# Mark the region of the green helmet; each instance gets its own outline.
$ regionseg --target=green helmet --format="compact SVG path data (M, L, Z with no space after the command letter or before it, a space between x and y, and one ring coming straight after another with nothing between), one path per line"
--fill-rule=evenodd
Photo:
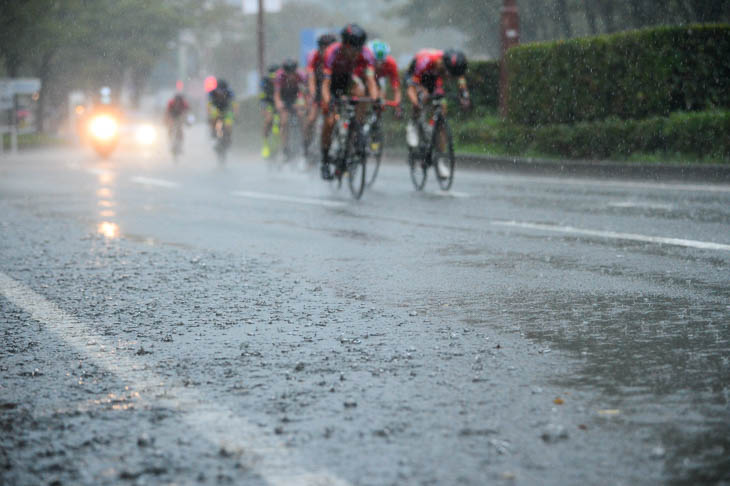
M371 42L369 46L375 57L377 61L384 61L390 53L390 48L388 44L382 40L376 39Z

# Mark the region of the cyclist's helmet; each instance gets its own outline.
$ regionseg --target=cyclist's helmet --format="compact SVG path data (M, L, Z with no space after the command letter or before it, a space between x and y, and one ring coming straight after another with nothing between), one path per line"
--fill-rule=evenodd
M323 49L325 48L336 41L336 37L332 34L327 33L329 34L324 34L318 37L317 41L318 47L319 49Z
M453 49L449 49L444 52L444 63L447 70L452 76L462 76L466 72L467 66L467 61L463 52Z
M341 33L342 43L357 48L363 47L367 38L367 34L359 25L355 24L348 24L342 29Z
M267 71L270 74L272 74L279 70L279 65L275 64L272 64L268 66Z
M283 67L284 71L290 74L295 72L298 66L298 62L295 60L290 58L285 60L282 64L282 69Z
M217 82L217 89L221 91L225 91L228 89L228 85L226 81L222 79L218 79Z
M384 61L390 53L390 48L388 44L381 40L377 39L370 42L369 46L371 50L374 54L377 61Z

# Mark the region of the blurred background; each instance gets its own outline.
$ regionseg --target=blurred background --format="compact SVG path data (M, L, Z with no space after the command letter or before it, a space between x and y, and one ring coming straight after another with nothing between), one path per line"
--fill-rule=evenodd
M165 0L150 2L143 0L1 0L0 5L0 79L4 79L1 119L13 108L27 132L62 133L72 128L75 113L98 98L101 86L108 86L116 103L130 109L161 113L167 100L178 90L186 94L195 113L202 114L205 97L203 81L208 75L226 79L240 98L255 95L258 87L257 30L257 0ZM403 66L420 47L455 47L464 49L471 59L493 59L499 56L499 21L503 0L351 0L336 3L329 0L267 0L264 18L265 64L300 56L309 46L302 45L302 39L314 39L312 34L327 30L336 31L346 22L359 22L373 37L381 37L391 44L394 56ZM726 21L730 18L730 1L721 0L519 0L523 42L569 38L663 24ZM17 91L16 107L8 101L10 77L38 80Z

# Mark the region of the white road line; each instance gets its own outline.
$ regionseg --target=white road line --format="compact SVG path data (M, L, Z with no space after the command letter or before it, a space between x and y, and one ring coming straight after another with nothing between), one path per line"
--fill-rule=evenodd
M539 183L548 184L602 187L611 187L637 189L647 189L676 190L685 191L730 193L730 185L726 184L695 184L673 183L659 183L639 181L603 180L599 180L588 178L582 179L565 177L537 176L532 176L522 175L512 176L498 175L493 178L507 182L529 181Z
M158 179L137 176L132 178L131 181L139 184L155 186L169 188L174 188L179 187L179 184L174 182Z
M343 207L348 205L344 202L313 198L299 197L247 191L232 191L233 196L255 199L301 204L315 205L329 207Z
M596 230L584 229L567 226L558 226L546 224L521 222L515 221L493 221L492 224L500 226L524 228L537 230L599 237L603 238L624 240L645 242L678 246L702 249L724 251L730 251L730 245L711 242L707 242L675 238L650 236L638 234Z
M436 191L434 192L429 192L428 194L442 197L459 198L468 198L472 196L468 193L453 191Z
M609 207L625 209L625 208L632 209L642 209L663 210L667 211L671 210L673 206L669 204L663 204L643 202L623 201L621 202L612 202L607 205Z
M224 446L230 450L241 451L253 466L255 471L269 484L275 486L299 485L304 486L350 486L347 482L325 471L308 471L298 465L293 452L274 436L266 433L229 409L188 388L165 385L165 377L158 375L117 347L118 343L96 332L86 324L23 284L0 272L0 294L13 304L29 313L32 318L69 345L121 379L141 390L150 390L150 396L163 396L168 398L155 398L157 404L180 411L185 422L181 426L192 430L216 446Z

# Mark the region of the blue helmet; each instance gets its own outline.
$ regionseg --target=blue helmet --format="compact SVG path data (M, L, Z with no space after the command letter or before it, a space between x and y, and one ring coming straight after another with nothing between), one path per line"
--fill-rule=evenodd
M384 61L390 53L390 46L385 42L378 39L374 39L369 45L369 47L374 54L377 61Z

